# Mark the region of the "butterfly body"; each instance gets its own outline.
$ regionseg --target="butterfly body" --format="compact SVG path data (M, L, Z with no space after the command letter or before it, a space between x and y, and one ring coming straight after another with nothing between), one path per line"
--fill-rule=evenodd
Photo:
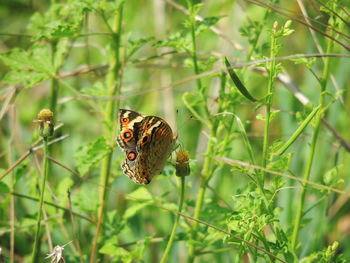
M121 165L123 172L137 184L148 184L154 176L161 173L165 163L172 149L174 141L174 136L170 127L167 122L160 118L155 116L145 116L137 112L129 110L122 109L119 111L120 129L120 134L117 139L119 145L126 155L126 158Z

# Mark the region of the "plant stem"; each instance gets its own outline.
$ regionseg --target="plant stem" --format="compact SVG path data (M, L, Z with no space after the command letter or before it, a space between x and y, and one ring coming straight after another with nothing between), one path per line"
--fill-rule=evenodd
M47 157L48 149L47 138L44 138L44 142L43 153L44 153L43 160L43 172L40 192L41 190L40 196L39 209L37 219L36 231L34 245L32 255L32 261L30 262L34 263L39 262L39 253L40 255L39 247L40 229L42 213L43 208L43 204L45 188L46 181L48 174L48 161Z
M180 214L177 214L176 217L172 230L171 234L168 241L166 249L164 253L160 262L161 263L166 263L168 259L169 254L171 249L176 235L176 231L180 217L181 217ZM183 205L185 188L185 176L181 176L180 179L181 180L180 185L180 196L178 212L181 213Z
M275 23L271 37L271 41L270 54L271 61L269 67L269 71L268 88L266 102L266 115L264 131L263 148L263 154L262 165L265 169L267 161L267 157L269 138L269 130L271 114L271 106L274 87L274 82L276 74L276 63L274 59L277 52L276 51L276 40L275 35L277 24L278 23ZM261 179L262 186L263 185L264 179L264 173Z
M193 12L193 0L187 0L187 5L188 5L191 27L191 31L192 49L189 53L190 57L191 55L193 61L194 69L196 75L200 74L200 70L198 64L197 54L196 39L195 28L196 30L196 22L195 15ZM204 90L202 85L201 78L197 78L199 79L196 79L197 87L198 90L202 98L202 99L206 106L204 108L207 119L210 115L207 105L207 97Z
M192 10L193 8L193 2L190 0L186 2L188 2L188 7L190 11L191 27L191 33L192 45L192 49L191 54L194 66L194 70L197 75L200 73L199 66L198 68L197 55L196 43L195 26L196 21L195 19L195 15L194 15ZM200 78L196 80L198 89L202 92L202 87L201 80Z
M59 67L58 65L56 69L55 67L55 75L51 80L51 92L50 105L50 109L53 113L54 118L55 117L57 116L56 111L57 102L58 98L59 88L59 82L56 76L57 74L58 76ZM51 61L52 65L55 65L55 56L57 47L57 43L56 41L52 41L51 44Z
M114 118L116 113L116 108L119 108L119 101L111 100L107 102L105 116L104 120L106 124L104 128L104 136L110 144L111 150L103 160L100 176L100 183L103 187L100 193L99 200L100 205L98 211L96 229L92 245L90 259L91 263L95 261L98 239L101 231L102 225L108 193L108 185L111 167L111 163L115 141L113 136L115 127L110 127L109 125L114 122ZM111 60L109 64L109 73L107 77L108 93L108 97L120 95L120 81L118 85L119 74L121 65L120 60L120 39L122 28L123 8L123 4L121 4L118 14L114 16L113 30L114 30L113 44Z
M16 216L15 209L15 199L13 195L11 195L10 198L10 226L13 231L11 231L10 238L10 263L14 263L15 247L15 220ZM9 128L10 126L13 131L15 131L16 127L15 122L16 115L16 110L14 106L12 106L11 108L10 106L9 117L10 115L9 122ZM15 132L10 137L8 147L8 161L9 167L10 167L13 161L13 147L12 147L14 140L14 136ZM12 170L12 172L10 182L10 191L13 192L15 188L16 174L15 170Z
M271 11L268 9L266 9L262 21L255 30L256 30L256 33L255 38L250 46L246 59L247 63L251 58L254 52L254 51L258 50L256 48L260 38L263 27L264 23L265 24L268 17L268 15ZM242 76L244 76L248 68L249 67L244 67L241 72L242 72Z
M311 143L310 150L303 179L307 181L309 180L314 156L321 123L323 117L322 114L318 114L316 118L316 124L314 128L314 131ZM299 233L301 220L303 213L303 207L306 194L306 184L303 183L302 185L297 211L292 236L291 244L293 249L295 250L297 246L297 241ZM319 100L319 104L322 108L325 104L325 93L329 76L329 65L330 59L328 56L325 60L324 69L322 75L321 82L321 91ZM327 53L331 52L333 48L333 43L331 40L327 40Z
M73 236L75 240L74 240L76 244L77 249L79 253L79 255L80 263L84 263L82 249L81 251L80 241L78 233L77 224L73 213L72 206L71 195L69 190L67 194L68 200L68 206L70 217L71 222L72 226Z
M196 200L196 204L193 218L194 217L195 219L199 219L202 208L206 190L209 181L211 177L212 171L215 169L212 169L212 161L211 154L213 153L214 149L214 141L209 139L207 151L205 157L203 168L202 172L201 183L197 196ZM189 263L193 262L196 255L195 254L195 245L190 243L189 247L188 258L187 262ZM198 223L197 221L193 223L192 234L192 239L196 239L197 235ZM214 138L215 136L215 132L213 129L210 136L210 138Z

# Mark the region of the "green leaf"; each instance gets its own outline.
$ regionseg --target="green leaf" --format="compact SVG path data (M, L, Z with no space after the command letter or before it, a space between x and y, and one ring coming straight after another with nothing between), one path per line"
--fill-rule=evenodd
M134 251L131 252L133 256L134 260L138 260L139 262L143 260L144 259L144 255L146 250L151 243L153 238L153 234L152 236L147 236L144 240L140 241L137 241L136 247Z
M155 39L153 38L155 37L145 37L147 38L142 38L135 40L133 40L129 39L128 41L130 45L128 49L128 55L127 57L129 58L142 47L146 44Z
M73 186L74 182L73 181L70 177L67 176L60 180L56 191L60 201L61 201L62 204L65 204L67 199L68 199L67 193L68 189L69 189Z
M266 117L259 113L259 114L256 115L256 118L257 120L266 121Z
M96 189L92 189L90 185L82 185L79 190L78 192L71 196L72 200L73 203L75 207L79 208L79 211L95 212L99 204L99 201L97 187L96 185Z
M332 187L336 187L340 184L343 183L343 179L339 177L339 170L342 165L338 165L334 167L333 167L324 174L323 179L323 180L326 186L327 185Z
M196 21L196 27L195 32L196 36L197 36L204 31L209 29L210 27L214 25L218 22L220 18L218 17L207 17L200 21Z
M189 53L192 47L190 38L187 32L183 31L180 32L177 32L170 35L168 39L159 41L158 41L152 45L155 47L171 47L175 49L176 51Z
M0 181L0 195L4 197L5 197L7 196L9 192L9 188L4 182Z
M249 92L242 83L237 75L231 67L231 65L226 57L225 58L225 62L226 68L229 74L229 75L239 91L240 91L242 95L248 99L253 102L257 101Z
M300 263L328 263L330 262L335 263L343 263L348 262L344 259L342 254L338 252L338 245L339 245L337 241L334 242L334 243L325 248L320 251L315 252L308 256L300 260Z
M268 169L272 170L283 171L288 170L289 164L290 164L293 153L289 153L282 156L282 157L275 161L271 162L268 163L267 168Z
M123 218L126 220L134 216L141 210L145 207L149 205L151 203L138 203L128 206L128 207L123 215Z
M50 78L45 74L38 72L34 72L16 71L9 71L2 80L2 82L10 84L16 84L23 83L26 88L31 87L44 81Z
M113 261L117 261L119 260L123 262L131 262L132 260L132 256L130 252L123 248L118 246L117 243L117 239L114 235L113 237L105 241L103 245L100 249L99 252L102 254L113 256Z
M81 175L85 175L90 169L98 164L111 150L109 146L107 144L105 138L101 137L94 141L89 143L86 145L79 147L75 155L75 156L77 160L77 164L78 170Z
M87 9L87 5L81 2L77 1L73 1L69 3L58 3L51 5L49 9L44 14L36 13L31 17L29 26L29 30L34 33L33 40L48 39L50 40L65 37L70 37L76 35L80 31L82 24L84 20L84 14Z
M146 206L152 203L153 202L150 202L154 200L152 195L148 190L146 187L140 187L138 188L133 192L125 196L127 200L138 201L142 201L141 203L137 202L127 208L123 216L124 220L134 216L135 214Z
M183 99L184 101L189 107L204 106L204 102L202 98L202 97L195 93L191 93L187 92L185 94L184 92Z
M153 200L153 196L152 195L146 187L141 186L141 187L138 188L133 192L127 195L126 194L126 199L131 200L146 200L144 201L150 200L148 201Z
M83 93L91 96L102 97L107 95L108 90L104 82L98 82L100 81L96 82L95 82L92 87L88 88L84 88L80 91Z
M16 84L20 83L24 83L25 87L29 87L39 83L50 78L54 76L54 68L51 62L50 56L50 52L47 47L37 45L32 47L27 51L20 49L14 49L8 52L4 53L0 53L0 58L11 70L7 73L2 81L6 83Z
M56 46L56 51L54 57L54 68L57 69L58 69L63 65L65 57L70 49L68 49L70 42L68 38L64 38L59 40Z
M299 64L304 65L308 68L311 68L316 61L316 58L305 58L301 57L299 58L295 58L291 59L295 64Z

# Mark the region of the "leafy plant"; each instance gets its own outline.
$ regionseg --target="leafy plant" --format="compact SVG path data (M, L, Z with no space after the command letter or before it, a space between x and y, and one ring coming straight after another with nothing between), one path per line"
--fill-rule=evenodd
M348 177L350 144L347 137L349 118L348 77L349 4L343 1L315 1L312 6L304 6L302 1L283 3L254 0L241 4L235 1L156 1L141 4L137 1L109 0L72 0L48 3L40 1L8 1L0 6L0 12L3 16L0 38L1 83L0 90L0 254L8 262L41 262L45 260L77 262L346 262L350 260L349 240L346 225L349 216L348 197ZM117 147L119 108L129 108L147 115L161 116L170 124L177 139L175 150L162 172L147 185L136 185L124 175L120 166L126 155ZM50 109L52 119L35 117L42 108ZM295 4L299 5L301 13L295 13ZM35 132L37 123L42 132Z

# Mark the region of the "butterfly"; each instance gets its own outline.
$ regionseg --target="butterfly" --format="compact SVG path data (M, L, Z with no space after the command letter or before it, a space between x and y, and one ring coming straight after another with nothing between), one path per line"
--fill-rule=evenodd
M125 109L119 109L120 133L116 140L120 147L126 155L126 159L122 162L121 167L124 173L137 184L149 184L154 176L161 173L166 161L172 150L175 138L171 128L167 122L161 118L156 116L146 116L134 111Z

